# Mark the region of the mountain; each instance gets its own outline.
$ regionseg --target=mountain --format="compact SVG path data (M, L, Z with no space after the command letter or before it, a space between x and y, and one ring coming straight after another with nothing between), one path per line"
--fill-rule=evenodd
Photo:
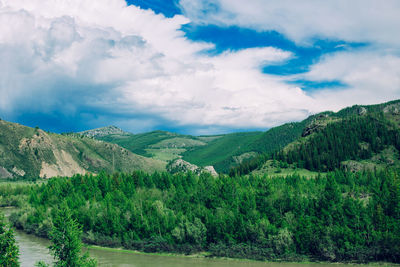
M155 131L147 133L137 134L131 134L124 132L96 135L92 135L94 138L119 145L134 153L144 156L168 162L179 158L201 167L213 166L217 172L229 172L230 168L238 165L248 159L264 153L270 153L281 148L300 137L304 128L312 118L312 117L302 122L288 123L271 129L265 132L243 132L219 135L199 136L184 135L163 131ZM98 131L97 129L85 132Z
M181 157L181 154L190 149L207 145L208 140L188 135L184 135L163 131L151 131L153 132L138 134L128 134L124 135L116 134L112 134L96 138L100 140L117 144L129 150L134 153L144 156L151 157L159 160L170 161Z
M106 127L98 128L80 132L77 134L80 134L84 136L96 138L99 138L110 135L114 135L123 136L130 135L130 133L126 132L119 128L115 126L108 126Z
M201 167L212 166L219 172L227 172L231 165L239 164L243 158L253 156L254 148L250 145L258 140L263 134L263 132L254 132L236 133L220 135L202 136L197 136L185 135L163 131L151 131L153 132L138 134L111 134L94 137L100 140L117 144L137 154L148 157L169 162L179 158Z
M302 122L303 128L299 137L285 146L275 155L264 155L256 157L241 164L234 169L230 174L244 174L257 169L268 173L272 170L280 172L282 168L304 169L316 172L325 172L340 168L355 171L366 169L370 170L391 167L400 167L400 100L377 105L363 106L356 105L336 112L324 112L313 116ZM273 159L278 160L279 164L273 163Z
M139 169L150 172L157 170L164 170L168 164L180 159L184 162L183 166L195 165L200 169L213 168L219 173L228 173L233 167L233 173L248 173L256 169L280 172L285 165L277 164L270 161L273 154L279 162L286 162L290 168L301 168L310 171L325 171L337 168L356 170L397 164L399 151L396 141L386 139L395 138L400 124L400 100L377 105L363 106L357 105L343 109L336 113L329 111L314 115L300 122L287 123L264 132L247 132L205 136L193 136L161 131L138 134L128 133L115 126L109 126L77 133L58 135L4 121L0 122L0 177L34 176L49 177L59 175L71 175L75 173L96 172L103 170L110 172L117 171L129 171ZM387 138L380 143L367 140L373 136L381 139L383 134ZM382 129L378 133L373 129ZM319 159L313 154L320 154ZM362 129L362 133L357 129Z
M135 170L140 170L151 172L158 170L165 170L166 163L161 161L144 157L133 153L117 145L75 134L66 134L62 135L46 132L37 128L32 128L13 123L0 120L0 177L6 178L17 177L39 177L70 176L77 173L87 173L85 172L97 173L103 170L108 172L121 171L129 172Z

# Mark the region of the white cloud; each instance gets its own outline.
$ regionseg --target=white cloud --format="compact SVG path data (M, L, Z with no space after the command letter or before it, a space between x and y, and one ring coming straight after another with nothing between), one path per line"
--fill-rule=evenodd
M304 0L300 1L284 0L254 0L250 1L236 0L180 0L180 4L186 16L195 22L208 24L213 23L221 25L237 25L263 31L268 30L275 30L286 35L291 39L301 43L306 43L315 38L325 38L336 39L354 42L371 42L398 47L400 43L400 37L398 33L400 26L400 1L396 0L350 0Z
M300 75L287 76L288 80L302 79L319 82L328 81L339 81L347 85L347 88L323 89L308 94L313 101L305 101L304 108L312 113L328 109L337 110L346 106L356 104L372 104L400 98L400 36L397 32L400 28L400 1L394 0L381 1L377 0L329 0L325 1L315 0L294 1L288 0L254 0L250 1L236 0L180 0L180 4L185 16L199 24L216 24L222 26L236 26L249 28L259 31L269 31L274 30L283 34L300 45L312 45L315 40L324 39L360 43L368 43L367 47L356 49L347 49L347 52L340 52L327 55L313 65L310 72Z
M315 81L332 80L338 80L348 85L348 88L341 90L326 90L314 92L313 96L318 102L323 103L328 107L336 109L335 105L340 107L352 105L356 103L371 104L381 103L387 101L400 98L400 57L390 53L368 49L355 52L342 52L325 56L320 62L314 65L308 73L299 77Z
M92 120L97 123L106 123L107 118L115 118L128 130L148 129L166 121L169 127L195 126L196 130L232 128L266 128L290 121L303 119L311 113L322 111L329 107L335 109L344 106L344 102L328 102L326 96L336 99L341 93L325 91L319 94L309 95L299 88L287 84L284 78L262 74L261 65L284 61L294 56L290 53L274 48L254 48L237 51L228 51L216 56L208 56L200 51L211 48L212 44L193 42L185 38L180 28L190 20L182 16L167 18L133 6L127 6L123 0L0 0L0 110L9 117L19 116L23 113L60 113L67 117L76 118L83 109L82 120ZM365 75L358 79L356 73L364 73L363 65L374 64L380 69L398 66L398 58L389 55L352 66L352 57L336 55L326 59L314 67L306 78L315 80L331 78L343 80L353 86L346 97L359 93L360 87L372 80L372 75ZM396 81L392 77L398 77L398 72L394 71L387 76L391 82L384 94L397 95ZM251 11L247 5L241 14L235 14L239 18ZM371 88L369 97L362 100L370 102L375 93ZM384 85L380 79L376 77L374 86ZM226 20L230 19L230 10L224 15ZM386 59L393 59L392 64L385 65ZM232 8L237 7L239 2L232 1ZM219 13L215 13L214 21L218 19ZM254 25L259 20L254 16ZM350 65L357 72L350 71ZM384 72L377 71L377 77ZM361 55L353 60L369 55Z

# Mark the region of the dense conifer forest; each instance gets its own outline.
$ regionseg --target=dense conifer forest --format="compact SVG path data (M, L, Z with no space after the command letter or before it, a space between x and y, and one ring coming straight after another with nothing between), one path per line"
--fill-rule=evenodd
M302 168L318 172L323 172L332 171L341 167L342 162L348 160L353 160L358 161L368 159L389 147L394 147L398 152L400 149L400 132L398 126L392 121L387 119L383 113L374 113L374 114L362 116L357 115L329 121L323 126L317 127L307 134L303 132L303 136L283 149L268 153L264 153L243 162L230 170L230 176L241 175L247 174L261 167L268 159L274 159L284 164L290 164L296 168Z
M57 215L57 210L61 207L71 209L72 215L83 228L84 235L83 239L86 243L114 247L121 247L148 252L164 252L193 253L206 250L210 256L222 256L266 260L299 260L354 261L360 262L379 261L400 262L400 173L397 169L384 171L356 173L337 171L313 179L292 175L286 177L240 176L233 177L221 176L215 178L210 175L155 173L151 175L142 172L90 175L76 175L71 178L54 178L45 183L27 188L1 186L2 205L7 200L13 200L22 207L20 211L9 218L15 227L47 238Z

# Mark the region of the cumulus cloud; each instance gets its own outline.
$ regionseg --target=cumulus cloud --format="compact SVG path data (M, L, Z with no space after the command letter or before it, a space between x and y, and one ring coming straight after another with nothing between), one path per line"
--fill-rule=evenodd
M400 45L400 37L397 32L400 27L399 15L400 11L400 2L396 0L388 0L384 1L376 0L328 0L324 1L314 0L293 1L289 0L254 0L250 1L236 0L180 0L180 5L186 17L199 23L225 25L236 25L263 31L270 30L275 30L300 43L309 43L314 38L323 38L336 39L354 42L370 42L396 46Z
M307 94L313 101L306 101L304 105L308 111L337 110L346 106L356 104L372 104L400 98L400 74L399 70L400 56L400 36L398 32L400 25L400 2L395 0L382 1L376 0L329 0L325 1L313 0L298 1L282 0L256 0L244 2L240 0L180 0L180 6L184 15L198 24L214 24L222 26L236 26L250 28L259 31L278 31L301 46L311 46L315 41L322 40L341 41L366 44L363 48L349 49L324 56L310 67L310 71L304 74L282 77L282 81L290 81L300 79L319 82L330 81L338 81L346 85L346 88L321 89Z
M363 50L354 52L343 52L325 56L321 61L313 66L309 72L301 76L302 78L315 81L332 80L338 80L348 85L349 88L342 90L324 90L315 92L312 96L327 107L334 109L337 103L348 106L357 103L364 103L368 104L379 103L400 98L400 57L388 52L368 49Z
M270 47L254 48L226 52L216 55L206 55L203 51L212 48L213 44L189 41L181 30L181 26L192 20L202 20L260 27L269 23L263 22L262 1L247 2L246 6L239 10L239 1L229 1L230 7L222 0L215 3L208 1L181 1L186 15L168 18L134 6L127 6L124 0L0 0L0 110L5 117L16 120L25 116L36 118L41 117L60 118L61 122L70 125L73 121L78 125L76 130L110 124L115 124L135 132L153 129L162 125L169 128L192 127L192 133L208 133L225 129L266 128L290 121L303 119L308 115L328 108L337 109L348 102L332 102L344 95L349 99L361 92L361 88L369 84L369 93L362 100L368 102L373 101L375 87L385 88L388 98L398 95L398 71L382 72L386 68L398 67L398 58L388 53L382 57L376 56L372 57L367 52L354 55L338 54L329 56L316 65L304 77L311 80L328 79L342 80L352 86L342 92L324 91L309 95L300 88L287 84L288 78L262 74L261 66L283 62L295 56L289 52ZM215 9L206 19L189 13L204 8L203 3L209 3L208 9ZM269 25L275 25L290 35L297 31L278 21ZM300 33L292 38L305 41L309 36ZM318 30L333 35L340 28ZM259 10L251 11L253 2L261 5ZM373 64L378 70L368 69L364 68ZM379 78L385 74L389 82ZM250 14L252 22L244 20ZM315 21L306 21L306 25L315 23ZM366 60L355 64L361 57ZM365 70L376 75L364 74Z

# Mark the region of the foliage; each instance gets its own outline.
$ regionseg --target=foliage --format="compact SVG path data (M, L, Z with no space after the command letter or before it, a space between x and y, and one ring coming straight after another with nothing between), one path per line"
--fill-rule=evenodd
M233 157L248 152L253 151L251 144L255 141L258 140L263 133L261 132L245 132L243 133L235 133L223 135L221 137L211 140L206 146L196 147L189 150L183 154L183 159L199 166L214 166L217 172L228 172L230 167L236 164Z
M0 166L6 169L14 178L38 178L43 168L43 162L52 165L56 165L66 173L84 172L84 170L97 173L102 170L106 170L110 172L117 171L130 171L139 169L145 171L152 172L156 170L165 170L165 163L157 160L142 157L132 153L125 149L116 145L103 142L86 137L70 135L61 135L49 133L36 129L5 121L0 121L0 149L1 153L0 162Z
M34 233L48 221L58 220L56 210L67 205L73 219L83 226L84 240L89 243L152 252L162 251L188 253L207 250L211 255L270 260L293 260L301 258L335 261L383 261L400 262L400 172L396 169L387 171L354 173L337 171L313 178L291 175L284 177L248 176L237 176L233 178L225 176L214 177L206 175L155 173L151 175L140 172L125 174L76 175L71 178L50 179L48 183L32 188L28 207L12 217L14 225Z
M301 168L305 168L314 171L330 171L340 167L341 162L352 159L355 160L368 159L372 157L373 153L378 153L389 146L393 146L397 149L400 149L400 131L381 115L379 116L361 116L352 117L333 123L328 124L323 130L318 131L302 142L279 153L277 158L290 164L295 163Z
M0 212L0 266L9 267L15 267L19 266L19 250L15 240L15 238L13 230L6 224L4 216Z
M55 212L53 222L54 226L49 234L50 239L53 244L49 247L54 256L57 261L55 263L55 267L85 267L96 266L96 262L89 258L88 254L81 255L82 244L81 237L82 231L79 225L75 220L71 218L71 213L67 207L62 206L59 211Z

